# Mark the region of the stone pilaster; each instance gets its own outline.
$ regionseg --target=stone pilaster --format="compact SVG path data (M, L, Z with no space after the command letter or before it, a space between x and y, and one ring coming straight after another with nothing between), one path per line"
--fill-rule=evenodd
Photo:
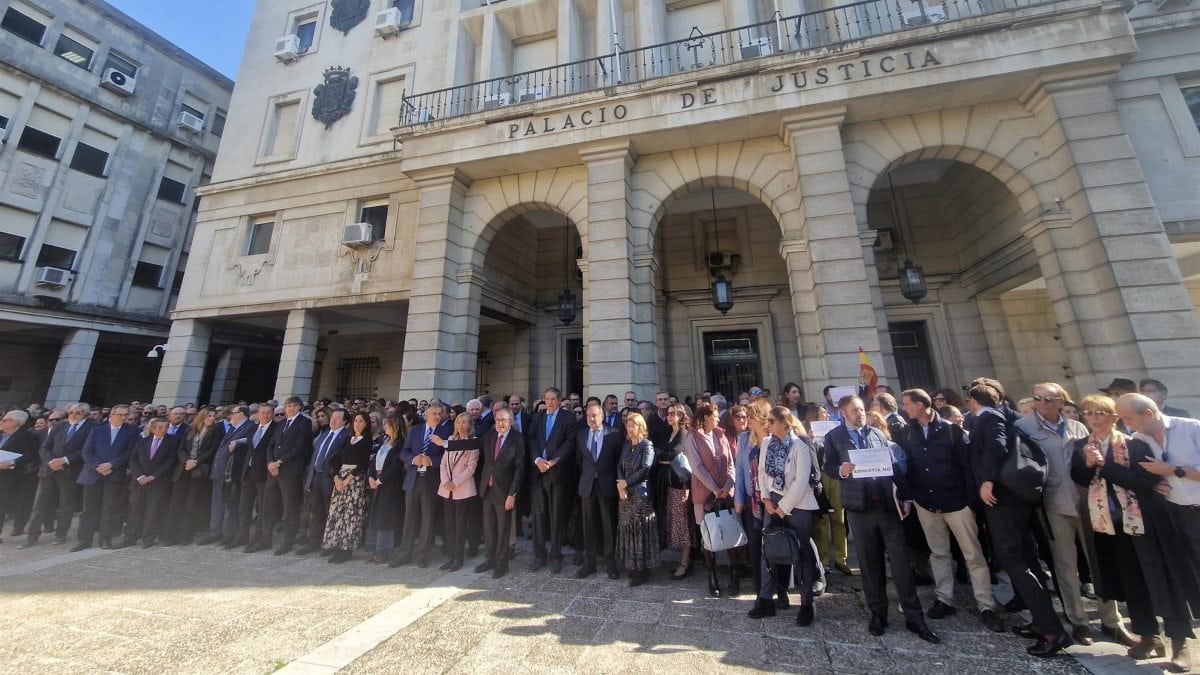
M462 245L463 199L470 182L455 170L415 177L421 192L414 258L413 279L407 322L399 397L424 399L433 396L449 401L470 399L474 393L482 272L471 265L471 254Z
M197 319L183 319L172 322L166 352L162 356L163 361L154 395L154 402L172 405L198 401L205 369L211 336L211 325Z
M977 298L976 304L991 364L990 372L986 371L971 374L960 384L964 385L976 377L990 375L1004 384L1007 392L1019 393L1026 390L1020 366L1002 301L997 297Z
M880 331L887 327L878 325L847 173L840 129L845 110L826 111L785 119L782 130L783 139L794 152L804 225L802 232L786 234L780 248L787 263L807 395L817 401L824 384L850 385L858 382L859 364L858 351L861 347L870 357L882 381L886 381L887 371L880 344Z
M210 397L210 401L217 403L229 402L235 400L237 384L245 351L242 347L229 347L221 352L214 373L214 379Z
M584 289L585 305L585 347L588 365L585 375L585 391L634 391L646 397L658 384L654 308L656 265L652 252L634 248L630 222L630 171L635 161L632 146L624 142L588 149L580 154L588 169L588 239Z
M291 396L295 396L308 401L312 395L312 388L320 324L320 319L313 311L304 309L295 309L288 313L275 389L275 398L281 401Z
M1062 205L1032 216L1024 230L1034 243L1078 391L1093 391L1115 377L1151 376L1167 384L1175 401L1195 407L1200 400L1200 324L1140 166L1122 124L1106 75L1039 84L1022 98L1038 122L1047 159L1055 167Z
M99 331L87 329L78 329L70 332L64 340L46 398L46 406L51 407L64 407L69 404L80 400L91 366L94 354L100 335Z

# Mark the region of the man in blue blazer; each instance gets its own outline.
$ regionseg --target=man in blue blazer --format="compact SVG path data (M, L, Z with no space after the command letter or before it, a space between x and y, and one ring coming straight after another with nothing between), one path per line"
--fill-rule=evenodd
M554 573L561 571L563 541L575 499L575 479L577 475L573 466L576 440L576 425L574 413L561 407L561 392L552 386L544 392L546 411L535 416L528 431L525 435L532 469L529 473L534 526L532 571L536 571L549 562Z
M274 446L268 449L267 460L268 477L264 499L264 511L263 536L269 536L277 523L282 523L281 535L283 543L274 551L275 555L283 555L292 550L299 528L304 476L313 452L312 420L301 413L303 404L300 398L293 396L284 402L285 420L280 431L276 433Z
M100 548L112 548L116 516L123 490L127 464L140 435L136 427L125 423L130 411L129 405L121 404L113 407L110 411L108 423L93 428L82 449L83 467L76 482L83 486L83 507L78 534L78 543L72 551L84 550L91 547L98 529Z
M613 555L616 528L617 500L616 477L624 436L619 430L604 425L605 413L600 404L592 402L586 410L586 426L575 433L575 450L576 464L579 468L578 496L581 504L583 537L585 544L585 557L583 566L576 572L576 578L585 578L595 573L598 553L605 559L609 579L619 579L619 570Z
M304 494L303 511L310 515L310 529L305 545L300 548L297 555L306 555L319 551L322 547L329 507L333 491L333 478L337 473L339 467L331 467L328 462L329 458L339 455L347 446L352 432L347 426L347 411L337 407L329 413L329 427L316 438L312 460L307 467L303 484Z
M444 448L431 442L432 435L447 439L453 432L452 424L446 419L446 410L443 404L435 402L426 409L423 424L414 425L407 436L400 451L400 459L405 468L403 487L405 494L405 517L401 540L396 547L395 557L388 565L394 567L409 563L415 555L419 566L423 568L429 565L434 535L434 521L437 502L437 492L440 482L440 466Z
M241 471L236 470L244 464L253 425L249 420L249 407L240 405L232 408L229 417L231 429L224 437L217 449L212 470L214 478L220 481L221 485L222 510L219 528L216 533L222 546L231 549L236 547L240 527L239 514L241 491Z

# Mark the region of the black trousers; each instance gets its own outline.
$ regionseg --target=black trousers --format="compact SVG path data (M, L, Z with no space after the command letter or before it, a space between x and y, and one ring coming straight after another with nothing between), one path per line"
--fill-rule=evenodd
M264 538L265 528L263 508L267 481L246 480L241 483L238 511L238 541L257 542L269 544L270 538ZM252 525L257 525L256 529L252 533Z
M112 480L103 480L84 486L83 499L83 509L77 534L79 542L90 545L97 533L101 541L111 541L116 527L123 487L120 481Z
M226 545L238 543L238 536L240 528L240 497L242 489L242 482L225 482L222 492L222 511L221 544Z
M562 546L575 495L571 491L569 485L544 477L534 483L532 492L534 525L533 548L534 557L540 559L562 560Z
M504 508L508 494L504 491L492 486L483 497L483 521L487 561L495 565L496 569L507 569L508 565L507 556L510 534L510 529L513 521L512 513Z
M301 506L303 494L301 476L285 477L269 476L266 483L266 492L264 498L264 520L262 528L264 540L269 546L271 537L276 524L281 526L280 533L283 545L290 546L294 544L299 528ZM324 519L321 523L323 535ZM325 510L329 507L326 501Z
M896 511L893 500L889 497L871 503L866 511L846 511L847 524L854 534L853 539L862 574L863 591L869 608L873 613L887 615L888 605L885 565L890 564L893 580L906 621L911 622L923 622L923 612L917 595L914 574L910 565L904 527Z
M189 473L185 473L172 487L169 511L163 534L164 540L190 543L196 532L201 531L205 528L210 512L209 504L212 491L212 482L206 478L195 478Z
M6 515L12 517L14 531L23 531L28 523L33 507L39 480L35 473L24 473L20 468L4 472L4 479L0 483L0 501L0 528L3 527Z
M470 497L465 499L441 499L441 505L443 510L444 522L443 534L449 558L453 561L462 561L464 557L464 550L468 518L470 511L479 504L479 497Z
M465 540L470 547L477 548L481 546L484 540L483 525L483 511L482 502L477 496L467 500L466 507Z
M598 488L593 487L590 496L580 497L581 505L581 523L585 555L585 566L595 567L598 556L613 565L614 546L616 527L617 497L605 497Z
M427 558L431 554L434 540L436 511L438 504L437 490L439 486L440 474L435 467L422 474L414 470L415 474L413 488L405 494L405 507L404 524L401 539L396 548L396 555L402 557L414 555Z
M1034 507L1009 497L995 506L987 507L985 511L992 538L992 544L997 560L1009 577L1014 589L1031 613L1034 625L1040 632L1050 635L1060 635L1064 633L1063 625L1055 611L1050 597L1040 582L1040 575L1031 570L1026 539L1030 535L1028 527Z
M748 564L751 569L753 586L758 592L760 599L771 599L772 594L781 597L786 596L791 572L791 565L782 565L768 566L762 554L762 532L764 525L762 520L755 517L750 509L744 509L742 515L743 527L747 535L748 543L747 548ZM811 539L811 521L809 527ZM811 593L811 584L808 585ZM768 583L764 584L765 579Z
M56 540L65 541L72 521L77 486L71 475L66 470L61 470L39 479L32 514L27 528L30 536L39 536L45 524L52 521L56 523Z
M129 515L126 525L124 541L132 542L141 539L147 542L153 542L159 534L170 498L171 482L167 480L160 481L156 480L144 486L133 482L130 488Z
M762 528L767 524L774 523L788 527L793 531L800 545L801 560L796 564L797 578L801 597L799 602L803 606L812 606L814 594L813 585L818 577L817 555L813 548L812 537L813 522L817 512L798 509L793 509L787 517L782 519L768 515L766 523L752 517L750 519L757 528L757 542L759 548L752 566L757 570L759 600L770 601L776 596L785 596L793 565L780 565L768 566L761 553Z

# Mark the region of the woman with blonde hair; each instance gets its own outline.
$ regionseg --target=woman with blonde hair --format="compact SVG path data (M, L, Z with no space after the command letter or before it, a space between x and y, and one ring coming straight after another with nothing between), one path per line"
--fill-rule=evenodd
M639 413L630 413L625 420L626 439L617 468L618 512L617 537L615 543L614 558L620 561L627 570L630 588L644 583L650 570L657 564L659 548L656 516L649 494L648 477L654 458L654 447L647 437L648 433L645 418Z
M478 448L456 451L446 450L443 454L440 466L440 486L437 493L443 501L444 525L443 535L446 540L450 558L440 569L455 572L463 566L466 520L471 504L477 493L474 476L480 455ZM474 424L470 414L463 412L455 418L451 440L468 440L474 437Z

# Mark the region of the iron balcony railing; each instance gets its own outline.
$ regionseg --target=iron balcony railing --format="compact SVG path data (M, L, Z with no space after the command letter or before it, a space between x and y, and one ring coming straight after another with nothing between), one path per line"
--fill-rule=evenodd
M929 24L950 22L1050 3L1057 0L867 0L784 18L778 14L770 21L707 34L694 27L688 38L626 51L617 49L611 54L429 92L402 96L400 127L409 127L527 102L562 97L619 85L645 81L695 70L723 66L784 53L803 53L880 35L890 34Z

